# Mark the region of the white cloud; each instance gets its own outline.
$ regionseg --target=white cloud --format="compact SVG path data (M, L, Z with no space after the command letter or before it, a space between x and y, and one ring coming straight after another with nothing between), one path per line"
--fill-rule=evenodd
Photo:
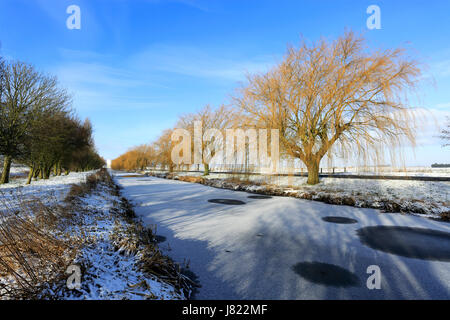
M224 80L241 81L245 79L245 74L248 72L252 73L266 71L274 64L278 57L277 55L263 55L250 58L244 58L218 53L211 50L197 48L189 46L183 46L163 45L159 44L151 47L144 51L133 56L130 60L133 65L138 65L147 70L154 70L202 78L208 78L212 80Z
M89 61L108 60L115 57L113 54L105 54L93 51L83 50L78 50L63 48L59 48L58 50L62 57L67 60L80 61Z
M98 90L89 90L79 89L74 91L73 91L76 107L81 110L103 110L107 111L120 110L137 110L161 108L165 107L161 103L154 101L147 97L136 97L132 95L126 96L128 95L113 94L109 91L105 90L102 91Z
M116 68L96 63L73 62L56 68L56 73L58 77L63 83L67 83L71 85L83 84L88 85L124 87L131 87L145 84L143 81L137 80L136 75L132 74L132 73L120 68Z
M70 61L54 68L51 72L57 75L62 84L75 94L75 105L79 108L94 108L98 109L126 107L136 109L147 108L160 105L149 91L156 92L152 89L167 89L175 79L173 74L206 79L212 82L236 82L245 80L245 74L266 71L271 67L276 60L276 56L259 56L252 58L238 58L230 54L217 53L213 51L185 46L161 45L155 45L146 50L129 57L122 58L110 55L106 55L96 52L60 49L60 53L63 59Z
M435 60L431 62L429 70L427 73L428 75L433 77L436 78L445 78L450 77L450 59L444 58L443 59Z
M177 3L197 9L204 12L210 12L212 8L213 5L217 6L217 1L205 0L144 0L147 2L155 4L170 3Z

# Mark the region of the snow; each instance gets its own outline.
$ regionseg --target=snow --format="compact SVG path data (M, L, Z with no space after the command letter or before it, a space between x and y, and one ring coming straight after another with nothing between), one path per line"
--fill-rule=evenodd
M394 167L386 166L384 167L335 167L334 174L337 175L366 175L371 176L375 175L390 176L404 176L439 177L450 177L450 168L435 168L422 166ZM302 173L306 173L307 169L304 167L296 167L292 168L280 167L278 173L283 174ZM191 175L201 175L203 172L194 172L198 169L197 165L193 165L188 168L189 172L185 172L182 174ZM227 168L223 168L219 166L211 166L210 171L219 173L221 172L234 171L233 169ZM334 169L326 166L321 168L323 174L332 174ZM149 171L158 172L168 172L161 168L157 169L153 168L148 168ZM269 174L273 172L269 170L261 170L261 173ZM243 169L239 168L237 172ZM258 172L257 168L254 172Z
M155 299L174 300L184 299L183 294L176 292L174 287L153 276L144 273L139 267L139 254L128 253L117 247L113 239L119 236L123 236L126 231L128 224L116 208L122 199L112 193L110 189L101 183L97 190L79 199L76 208L82 210L76 212L73 218L76 223L69 225L65 231L70 237L81 239L83 245L79 249L73 264L83 266L86 271L82 275L82 286L80 290L70 290L66 288L65 281L54 283L41 293L41 298L78 300L119 299ZM38 199L49 206L61 204L73 184L85 182L87 177L96 171L78 173L73 172L66 176L52 177L48 180L33 181L31 185L26 185L24 179L17 179L8 184L0 185L0 210L16 205L19 198L23 201ZM58 232L58 237L62 236Z
M324 192L352 196L358 196L367 200L378 201L381 199L405 201L422 201L435 204L443 208L435 212L437 213L450 209L450 182L419 181L401 180L344 179L334 178L321 178L320 184L315 186L306 185L307 177L273 177L269 179L268 183L280 186L291 186L299 188L302 190L313 190L317 192ZM254 176L249 179L256 182L265 183L265 179L260 176Z
M412 177L416 176L427 177L450 177L450 168L442 168L420 167L406 167L402 168L386 167L380 167L375 170L367 168L357 168L347 167L346 169L342 168L335 168L335 174L348 175L365 175L400 176L407 176ZM332 173L333 169L325 168L323 173ZM306 168L302 170L306 173Z
M295 197L303 198L307 197L317 201L323 198L351 198L357 207L361 207L381 209L395 205L403 212L438 218L443 213L450 213L450 182L399 180L387 180L339 178L326 177L321 179L319 184L312 186L307 184L307 177L254 175L224 174L213 173L203 179L208 179L208 185L219 187L227 186L236 190L245 190L251 192L263 192L267 189L276 190L281 193ZM200 176L198 174L179 172L177 176ZM225 181L230 178L237 180L243 179L246 183L232 182Z
M85 182L87 176L95 172L93 171L89 171L87 172L79 172L81 173L72 172L68 175L57 176L53 176L49 179L41 179L37 181L32 181L30 185L26 185L26 179L15 179L7 184L0 184L0 197L4 198L11 198L14 194L18 193L23 197L32 199L34 198L38 198L45 202L45 200L50 200L50 198L56 198L57 202L63 200L73 183L74 184Z
M105 190L101 190L81 199L82 205L86 212L81 213L84 237L88 239L95 239L95 243L89 243L81 249L74 263L89 267L83 279L81 289L74 291L65 291L61 298L69 300L120 300L124 299L131 300L154 299L166 300L183 299L182 295L176 292L172 286L164 283L155 277L144 274L138 266L139 260L136 255L127 253L120 249L115 248L113 237L124 235L126 228L126 223L120 220L119 216L114 217L111 211L120 199Z
M10 169L10 176L12 177L23 176L28 174L29 170L29 168L28 167L20 166L12 166Z
M127 178L116 176L116 180L124 188L123 192L136 206L135 210L147 225L158 224L158 233L168 238L162 248L178 262L189 257L191 270L197 275L202 286L197 294L197 299L450 299L450 266L449 262L423 260L404 257L372 249L362 244L356 234L356 230L369 226L408 226L450 232L449 224L411 215L393 214L384 214L377 210L345 206L339 206L288 197L275 197L271 199L257 200L247 198L249 193L209 187L204 185L151 177ZM362 286L345 288L328 286L311 282L302 278L291 268L301 261L315 261L337 265L356 274L362 282ZM371 265L378 265L382 273L382 290L370 290L364 285L368 277L367 268ZM358 224L342 225L324 222L321 218L327 216L341 216L358 220ZM206 200L218 198L232 199L244 201L245 205L230 206L211 203Z

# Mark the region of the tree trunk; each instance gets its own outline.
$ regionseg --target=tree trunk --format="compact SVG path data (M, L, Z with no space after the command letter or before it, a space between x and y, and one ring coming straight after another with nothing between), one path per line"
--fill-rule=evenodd
M319 182L319 169L320 161L314 160L312 160L307 163L306 164L308 172L308 177L307 184L312 185L318 184Z
M210 172L209 164L206 164L205 162L204 167L204 174L202 175L207 176L208 176Z
M4 163L3 170L0 182L0 184L4 184L9 183L10 167L11 169L12 158L9 156L5 156L4 159Z
M36 168L34 174L34 179L37 180L39 176L40 170L39 168Z
M25 183L29 185L30 184L33 177L35 173L34 171L35 171L34 167L30 167L30 171L27 179L27 183Z
M53 168L49 167L47 168L45 168L44 175L44 179L48 180L50 178L51 170Z

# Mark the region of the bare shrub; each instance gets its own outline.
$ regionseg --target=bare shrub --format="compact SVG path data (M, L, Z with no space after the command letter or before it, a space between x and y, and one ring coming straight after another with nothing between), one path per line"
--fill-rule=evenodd
M40 291L45 284L55 278L64 273L65 268L69 254L67 243L52 236L37 227L36 222L31 219L35 212L25 212L17 211L14 206L7 206L0 214L0 297L15 298L28 298L33 296ZM21 204L19 208L31 210L48 210L42 206L33 207L20 201L16 201Z
M96 172L86 177L86 182L78 184L73 184L68 192L64 201L67 202L71 202L76 199L84 196L89 194L97 188L98 184L102 183L109 187L111 187L117 190L117 188L112 180L111 176L108 173L106 169L101 169Z
M446 221L450 221L450 211L445 211L447 212L443 212L441 215L441 219Z
M126 226L116 221L111 238L116 250L128 255L135 255L139 257L139 266L145 273L156 276L165 282L172 285L178 290L183 292L185 296L189 298L192 292L193 287L199 287L199 285L187 276L182 273L182 269L189 269L188 263L182 267L160 251L156 238L156 225L154 230L146 228L137 219L128 222Z
M203 184L205 179L201 177L189 176L179 176L178 179L179 180L184 182L197 183Z

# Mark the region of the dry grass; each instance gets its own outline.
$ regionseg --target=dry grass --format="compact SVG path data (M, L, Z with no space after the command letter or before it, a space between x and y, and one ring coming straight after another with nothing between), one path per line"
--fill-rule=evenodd
M54 227L56 216L49 206L44 205L39 201L33 203L19 199L10 199L3 205L3 209L0 213L0 298L33 298L46 283L64 273L70 254L69 242L58 239L45 230L49 227ZM33 217L39 217L36 221Z
M186 182L195 183L199 183L203 184L205 179L201 177L189 176L180 176L179 175L178 180Z
M445 211L447 212L443 212L441 215L441 219L445 221L450 221L450 211Z
M113 188L117 188L114 183L110 175L108 174L106 169L102 169L87 177L85 183L77 184L73 184L64 201L69 203L73 201L78 198L83 197L88 194L89 194L96 189L99 183L102 183Z
M258 185L258 183L254 182L252 182L248 176L243 176L241 177L237 175L233 176L232 177L223 179L223 181L230 183L235 183L243 185Z
M120 211L124 215L128 223L125 226L118 221L115 222L114 230L110 237L117 251L121 252L128 255L136 255L139 259L139 265L142 271L150 275L156 276L161 280L174 286L177 291L182 291L188 299L191 295L193 287L198 287L198 285L181 271L189 268L188 263L182 267L160 251L157 243L156 232L156 225L151 229L144 227L141 221L135 218L135 214L133 208L125 198L121 198Z
M34 299L46 284L57 282L63 278L66 269L75 256L78 249L84 240L65 233L66 227L77 224L75 211L81 209L76 203L76 198L85 196L95 190L100 182L114 187L113 179L104 171L100 170L96 173L87 177L85 182L72 186L64 202L60 203L49 195L45 204L39 198L31 198L25 199L19 190L6 196L1 197L0 226L0 299ZM113 192L118 192L116 188L112 188Z
M145 273L152 276L156 276L158 279L174 286L176 290L183 292L186 297L189 297L192 292L192 288L197 285L191 280L180 272L182 267L160 252L156 237L156 226L152 229L146 228L141 221L137 218L132 205L127 199L121 196L119 188L114 182L106 170L100 170L94 175L87 178L86 184L74 185L66 200L71 204L76 207L78 212L83 212L83 206L76 199L89 193L100 185L107 188L103 190L109 192L118 198L114 202L114 206L109 210L114 220L114 230L109 234L109 238L113 245L115 250L125 255L132 255L136 256L139 268Z

